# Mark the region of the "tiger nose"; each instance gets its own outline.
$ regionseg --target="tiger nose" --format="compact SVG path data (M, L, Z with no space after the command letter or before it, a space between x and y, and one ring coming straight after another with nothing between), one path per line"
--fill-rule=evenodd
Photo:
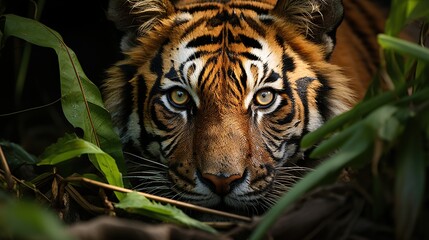
M227 194L231 189L231 186L236 182L237 182L244 177L243 176L239 174L229 175L231 176L226 176L223 174L219 174L203 173L202 176L207 181L212 184L212 186L217 194L223 196Z

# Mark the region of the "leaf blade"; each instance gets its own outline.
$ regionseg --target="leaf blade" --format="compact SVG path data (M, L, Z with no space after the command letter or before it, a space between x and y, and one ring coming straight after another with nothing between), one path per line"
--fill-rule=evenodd
M120 203L115 204L115 207L123 209L133 213L135 213L153 218L159 220L166 222L174 223L185 226L197 228L211 233L216 233L216 230L205 224L189 217L179 209L173 206L169 205L164 205L151 201L142 195L136 192L131 192L126 195L121 201Z
M126 172L121 143L118 136L114 131L110 116L104 107L101 95L98 89L87 77L83 71L75 54L71 49L67 47L62 38L57 32L34 20L10 14L2 16L5 20L4 33L5 37L14 36L23 39L33 44L40 46L54 49L57 54L60 68L61 90L62 99L61 99L63 111L68 121L76 128L81 128L84 132L84 139L96 144L109 154L114 157L121 172ZM98 128L95 126L97 122L103 122L103 128ZM101 138L109 140L101 140Z

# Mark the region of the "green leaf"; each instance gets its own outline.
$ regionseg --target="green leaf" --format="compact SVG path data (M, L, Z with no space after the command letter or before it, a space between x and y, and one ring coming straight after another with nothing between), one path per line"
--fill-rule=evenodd
M336 150L342 146L347 140L351 136L362 127L362 122L359 122L349 127L343 131L336 134L332 136L324 141L313 150L310 155L311 158L320 158Z
M55 215L34 204L23 202L10 201L5 204L0 204L0 239L39 239L56 240L61 239L68 240L72 239L67 233L66 229Z
M283 214L284 210L305 193L317 186L326 179L337 173L347 165L350 164L369 149L373 143L373 135L371 129L364 124L360 131L356 131L352 136L335 155L321 163L318 167L308 174L301 180L274 205L265 215L250 238L252 240L257 240L262 239L264 235L276 220Z
M424 0L392 0L389 16L385 28L386 34L393 36L397 36L402 29L403 29L406 24L410 23L415 20L422 18L429 20L429 2Z
M120 187L124 187L122 176L122 174L120 173L115 161L111 156L106 153L102 152L104 153L93 154L89 154L89 158L90 160L97 169L104 175L107 180L108 183L112 185ZM123 198L125 193L115 192L115 194L119 200Z
M129 212L138 214L169 223L173 223L190 227L196 228L212 233L216 233L216 230L205 224L189 217L179 209L173 206L169 205L163 205L157 202L151 201L142 195L136 192L131 192L126 195L119 203L115 204L115 207L123 209Z
M378 134L380 138L389 142L393 142L401 134L403 130L403 126L398 119L394 116L390 118L378 129Z
M352 135L359 131L364 127L366 128L370 127L373 132L377 132L379 137L383 139L392 141L394 136L396 136L399 125L399 121L395 118L391 116L398 111L398 108L390 105L386 105L379 108L373 112L364 119L358 122L353 125L348 127L344 130L332 136L324 141L311 152L310 157L313 158L319 158L324 156L336 150L342 146Z
M34 156L30 154L26 151L20 146L14 143L6 141L0 141L0 147L1 145L5 156L10 168L12 171L17 168L25 164L33 165L37 163L38 159Z
M104 153L100 148L89 142L79 138L73 135L66 134L65 137L58 139L57 143L50 145L41 156L41 160L37 165L54 165L71 159L76 157L80 157L83 154L89 154Z
M417 44L383 34L379 34L378 37L378 41L382 48L386 49L393 50L404 55L411 56L415 57L423 61L428 62L429 62L429 49L422 47Z
M43 158L38 165L54 165L71 159L77 157L81 156L83 154L89 154L89 159L93 164L104 176L109 184L121 187L123 187L122 175L119 170L114 159L108 154L92 143L72 135L66 135L66 136L58 140L58 142L48 147L41 157ZM115 192L118 199L122 199L124 195L123 193Z
M421 209L425 190L425 173L426 169L425 156L424 136L419 123L411 120L402 137L403 141L401 143L396 159L397 164L396 169L395 192L395 207L394 211L395 215L395 227L396 239L411 239L416 222Z
M397 93L392 91L391 92L387 92L373 98L364 102L362 102L357 105L349 111L335 117L331 119L318 129L305 135L301 142L301 147L305 149L311 147L320 141L327 136L334 133L337 130L341 128L346 124L359 120L363 116L383 105L395 99ZM402 88L397 90L397 92L401 92L403 90Z
M424 19L425 21L429 21L429 1L415 0L408 1L407 18L407 23L411 22L412 21L420 19Z
M390 119L391 119L392 115L398 111L398 108L394 106L390 105L384 105L386 106L381 106L376 110L367 116L364 120L367 125L371 127L374 132L375 132L379 131L382 126Z
M82 69L74 52L68 48L58 33L37 21L9 14L2 17L5 19L4 33L6 37L13 36L23 39L33 44L54 49L58 57L60 69L62 103L63 111L68 121L76 128L81 128L84 132L84 139L93 143L100 147L115 159L122 172L126 172L119 137L114 131L110 116L104 107L100 93L97 87L87 78Z

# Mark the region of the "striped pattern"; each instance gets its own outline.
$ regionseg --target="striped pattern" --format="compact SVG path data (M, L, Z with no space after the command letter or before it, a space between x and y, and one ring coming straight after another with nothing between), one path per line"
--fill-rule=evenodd
M141 167L135 172L130 172L130 176L137 179L137 189L148 191L206 206L232 209L250 214L260 213L274 203L277 198L293 184L306 169L299 166L305 155L298 147L303 135L318 128L329 118L347 110L355 103L357 93L353 82L344 76L338 67L326 61L330 54L322 43L316 43L301 31L302 27L291 23L277 11L269 1L231 1L205 2L192 1L186 4L178 2L173 13L163 16L171 10L162 11L162 17L156 16L158 23L135 38L135 46L126 50L126 58L109 69L109 77L104 86L105 102L119 131L126 150L150 159L149 163L137 159L133 164ZM239 175L228 187L226 192L219 192L216 183L206 179L207 174L223 179ZM186 93L190 100L183 105L174 104L170 96L171 92L178 89ZM274 97L269 104L262 106L254 98L261 91L269 91ZM158 170L158 164L165 166L165 170Z

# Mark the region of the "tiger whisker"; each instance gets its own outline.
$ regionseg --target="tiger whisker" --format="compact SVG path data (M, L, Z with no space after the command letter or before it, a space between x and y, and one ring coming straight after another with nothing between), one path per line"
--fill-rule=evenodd
M145 162L149 162L155 165L156 165L160 166L164 168L168 168L168 166L164 164L147 158L140 156L137 155L129 152L125 152L123 153L128 155L144 161ZM139 164L141 163L131 160L127 159L127 162L136 163L134 164Z

